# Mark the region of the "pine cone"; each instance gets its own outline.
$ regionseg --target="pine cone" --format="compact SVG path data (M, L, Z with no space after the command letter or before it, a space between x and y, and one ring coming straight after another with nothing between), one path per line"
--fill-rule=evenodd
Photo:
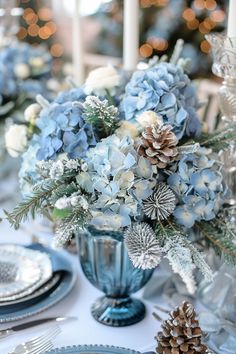
M171 131L172 129L171 125L154 125L146 128L141 137L138 148L138 153L142 156L146 157L153 165L157 165L158 168L165 168L170 162L174 160L178 153L176 146L178 142L176 135Z
M175 310L170 313L170 319L163 322L162 327L163 331L158 333L156 338L158 342L158 347L156 348L156 352L162 354L203 354L207 353L207 347L201 343L202 331L196 318L196 314L193 306L189 303L184 301L181 306L177 307Z

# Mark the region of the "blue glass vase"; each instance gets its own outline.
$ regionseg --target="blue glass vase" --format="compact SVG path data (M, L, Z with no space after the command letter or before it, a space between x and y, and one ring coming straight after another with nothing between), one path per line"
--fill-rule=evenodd
M88 280L97 288L106 294L94 302L91 308L92 315L98 321L106 325L117 327L130 325L141 321L145 315L145 306L140 300L130 297L130 294L135 293L145 285L152 276L153 270L143 270L135 268L130 260L123 241L123 232L102 231L91 228L78 233L78 239L80 262L84 273Z

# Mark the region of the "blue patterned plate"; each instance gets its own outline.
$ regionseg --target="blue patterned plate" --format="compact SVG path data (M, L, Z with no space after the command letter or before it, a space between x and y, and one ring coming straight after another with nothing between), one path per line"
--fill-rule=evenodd
M122 348L120 347L111 346L95 345L79 345L77 346L71 346L60 348L54 349L47 352L44 354L142 354L139 352L134 350Z
M53 264L55 262L54 271L55 270L60 270L55 268L63 268L61 270L65 270L61 280L58 285L49 295L38 302L19 309L12 307L9 312L1 313L0 309L0 323L10 322L23 319L30 316L35 315L42 312L46 310L60 301L69 294L75 284L77 277L77 271L75 267L64 255L58 252L44 248L40 246L35 246L35 248L40 248L40 250L49 253Z

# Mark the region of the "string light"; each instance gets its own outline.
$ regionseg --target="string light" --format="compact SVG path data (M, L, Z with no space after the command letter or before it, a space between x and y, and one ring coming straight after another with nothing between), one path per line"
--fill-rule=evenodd
M194 11L190 8L188 8L184 10L182 14L182 17L187 21L191 21L195 19L195 15Z
M32 37L36 37L38 35L39 31L39 26L37 24L33 24L29 26L28 29L28 34Z
M196 9L200 9L201 10L205 8L205 1L203 0L195 0L193 4Z
M40 19L40 20L45 21L49 21L51 20L53 16L52 15L52 10L48 8L44 7L42 8L38 11L38 15Z
M18 38L21 40L25 39L25 38L27 35L27 31L24 27L20 27L18 33Z
M205 6L207 10L214 10L217 6L217 4L215 0L206 0L205 2Z
M211 47L207 40L203 40L200 45L201 51L207 54L209 53Z
M199 21L196 19L193 20L188 22L187 21L187 26L190 30L194 30L198 29L199 25Z
M58 43L54 43L56 44L53 44L50 50L51 55L55 57L58 57L62 56L64 50L63 49L62 45Z
M213 21L216 22L223 22L225 18L225 14L223 10L216 10L212 12L210 16Z
M151 45L147 43L146 43L142 45L139 50L140 51L140 55L143 57L150 57L152 55L153 51L153 49Z
M153 6L159 7L163 7L167 5L169 1L170 0L141 0L141 7L145 8Z

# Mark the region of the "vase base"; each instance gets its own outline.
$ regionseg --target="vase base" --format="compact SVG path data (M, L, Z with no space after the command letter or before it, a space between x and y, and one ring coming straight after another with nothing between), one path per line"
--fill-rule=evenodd
M104 296L96 300L94 304L92 305L91 310L93 317L99 322L105 325L116 327L128 326L136 323L140 321L144 318L146 310L145 311L145 306L140 300L128 297L129 298L113 298Z

